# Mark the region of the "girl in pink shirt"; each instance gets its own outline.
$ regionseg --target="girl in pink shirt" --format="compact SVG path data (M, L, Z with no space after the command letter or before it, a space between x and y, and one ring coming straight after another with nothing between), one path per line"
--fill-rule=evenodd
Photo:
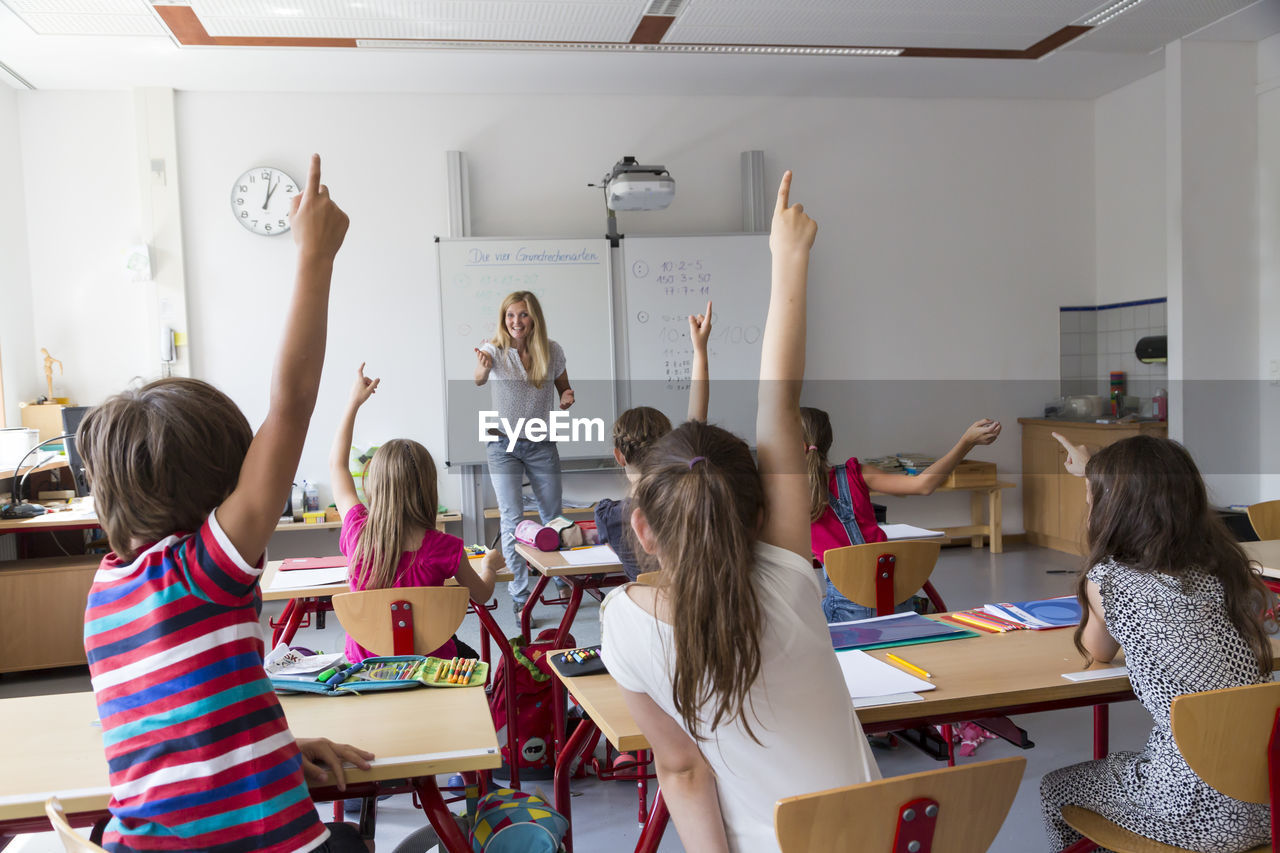
M365 482L368 505L360 501L348 464L356 413L376 390L380 380L365 378L362 364L331 451L330 465L335 501L343 520L339 543L340 552L349 558L349 582L352 590L442 586L450 577L469 590L472 601L483 605L493 594L495 574L504 564L500 550L487 553L478 570L473 569L464 551L461 539L436 530L437 480L435 464L428 450L416 441L396 438L380 446L371 460ZM454 637L428 655L447 658L477 655ZM374 655L348 637L345 656L353 663Z
M975 446L992 444L1000 435L1001 423L988 419L974 422L949 452L918 475L893 474L874 467L863 468L856 457L851 457L843 466L832 467L827 459L834 439L829 415L821 409L805 407L800 409L810 487L811 546L815 559L824 563L827 550L859 544L887 541L887 537L877 524L870 496L871 491L898 496L932 494ZM827 578L823 609L829 623L875 617L874 610L854 603L840 593Z

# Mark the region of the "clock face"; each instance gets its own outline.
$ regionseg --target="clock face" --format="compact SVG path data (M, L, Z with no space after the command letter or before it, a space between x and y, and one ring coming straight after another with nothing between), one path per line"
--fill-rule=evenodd
M264 166L248 170L238 178L233 186L230 199L233 215L242 226L253 233L264 236L278 235L290 230L289 214L292 198L300 192L297 183L282 170Z

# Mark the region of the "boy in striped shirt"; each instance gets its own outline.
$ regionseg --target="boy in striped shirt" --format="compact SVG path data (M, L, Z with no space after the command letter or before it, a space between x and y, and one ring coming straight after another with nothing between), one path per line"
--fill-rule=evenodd
M354 828L341 824L332 832L318 818L306 781L343 783L342 760L367 768L371 754L321 739L295 741L263 669L259 582L267 543L289 492L316 398L324 355L331 269L349 222L320 183L319 156L313 156L306 187L293 201L292 228L299 252L296 282L272 382L269 412L256 437L234 402L210 385L191 379L164 379L114 397L87 413L76 438L94 491L97 513L112 547L95 577L86 612L85 641L113 787L104 845L111 851L365 851Z

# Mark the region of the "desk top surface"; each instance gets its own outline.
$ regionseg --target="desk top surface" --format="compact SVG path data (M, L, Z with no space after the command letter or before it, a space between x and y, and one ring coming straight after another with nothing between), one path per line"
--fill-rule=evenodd
M378 756L369 771L347 768L349 781L373 781L499 767L501 761L497 740L483 689L434 689L424 688L342 697L303 694L280 697L293 733L303 737L326 737L339 742L352 742ZM6 744L5 773L0 774L0 821L43 815L43 803L49 796L58 795L69 813L105 809L109 796L107 770L94 696L92 692L0 699L0 730L24 733Z
M1240 543L1247 556L1261 564L1263 576L1280 579L1280 540L1264 540L1262 541L1246 542Z
M260 581L263 601L285 600L329 596L349 591L345 581L293 589L282 589L274 590L270 588L284 560L268 561ZM495 573L495 582L509 582L515 577L507 568ZM477 556L468 558L474 568L483 557ZM456 584L456 580L450 579L446 584Z
M89 499L75 499L67 508L63 508L28 519L0 519L0 533L64 529L88 529L98 527L98 519ZM295 531L304 532L340 529L342 522L328 522L313 524L295 522L277 524L276 533ZM461 513L450 512L437 515L437 527L442 529L445 523L461 521Z
M547 552L519 542L515 547L517 552L534 568L541 574L550 577L565 577L598 574L618 573L622 571L621 562L587 566L571 565L559 550Z
M935 690L921 693L922 701L857 708L858 719L867 726L888 721L997 709L1035 703L1075 700L1127 691L1129 682L1125 676L1074 682L1061 677L1063 673L1082 670L1082 662L1073 645L1071 629L1041 631L1024 630L949 641L870 651L871 655L883 661L888 652L895 652L934 675ZM617 750L630 751L648 746L624 704L620 688L610 675L562 677L567 687Z

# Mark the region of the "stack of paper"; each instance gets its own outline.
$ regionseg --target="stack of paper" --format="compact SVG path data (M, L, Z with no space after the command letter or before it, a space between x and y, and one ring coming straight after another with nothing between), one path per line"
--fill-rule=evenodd
M286 572L278 571L275 575L268 589L275 591L301 589L319 586L346 584L348 568L344 565L335 567L311 569L297 569Z
M945 536L945 532L917 527L912 525L903 523L891 524L886 523L878 525L889 541L895 541L911 539L923 539L940 538Z
M345 654L339 653L312 655L304 655L282 643L270 652L264 661L264 668L269 678L296 681L315 681L318 675L337 664L346 662Z
M829 624L829 629L834 649L871 649L963 638L977 636L972 631L912 613L902 613L862 620Z
M620 564L618 557L609 545L596 545L564 550L558 552L570 566L593 566L616 565Z
M855 705L872 705L906 701L920 701L918 693L935 689L935 685L883 662L859 650L850 650L836 653L851 698Z

